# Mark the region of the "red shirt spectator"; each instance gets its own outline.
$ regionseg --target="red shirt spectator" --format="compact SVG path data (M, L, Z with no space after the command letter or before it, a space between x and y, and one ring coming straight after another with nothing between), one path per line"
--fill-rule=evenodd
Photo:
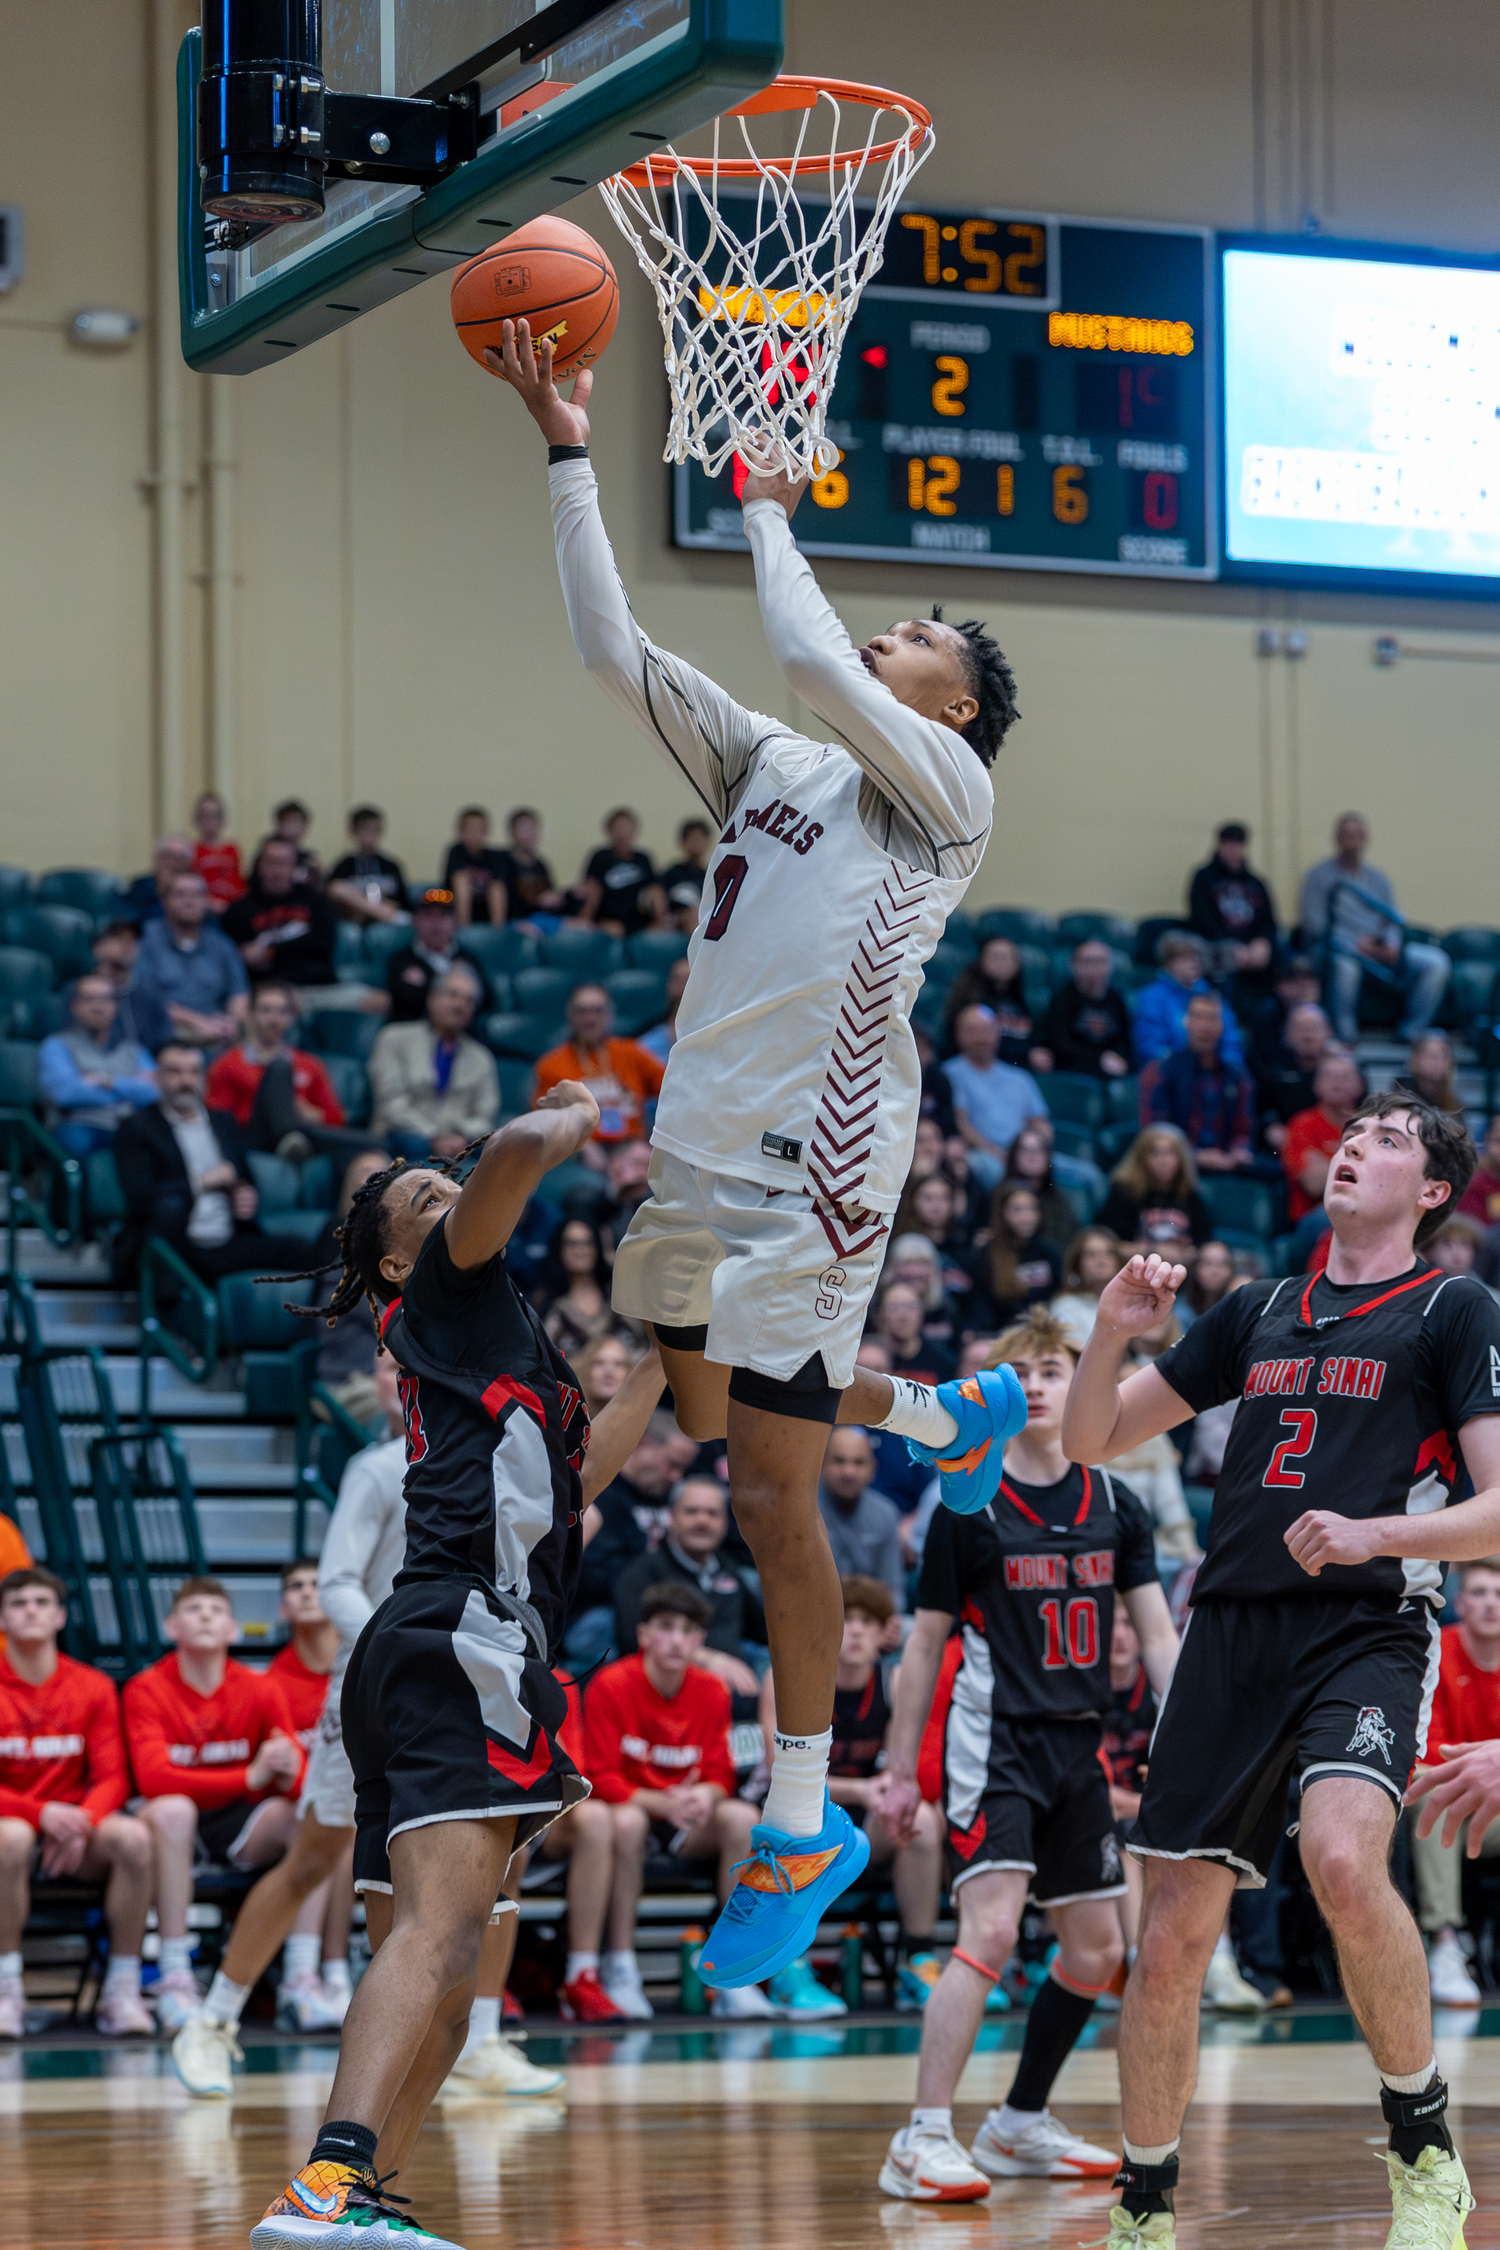
M1465 1645L1463 1625L1452 1625L1442 1630L1440 1668L1428 1733L1427 1759L1435 1762L1441 1745L1490 1740L1500 1736L1500 1668L1487 1671L1476 1662Z
M714 1675L690 1665L675 1696L660 1695L647 1676L644 1658L638 1653L606 1666L591 1683L584 1705L585 1770L597 1796L607 1803L626 1803L640 1790L662 1790L699 1781L734 1794L735 1772L729 1748L731 1700L728 1688Z
M193 866L204 878L214 911L218 913L243 894L245 887L238 845L230 841L215 844L196 843L193 852Z
M184 1794L205 1811L278 1793L275 1780L256 1790L249 1786L247 1769L265 1739L278 1732L296 1739L295 1721L280 1683L231 1659L226 1662L222 1685L211 1695L205 1696L184 1681L177 1654L173 1651L126 1683L123 1695L124 1726L130 1762L140 1793L150 1798ZM297 1787L279 1793L295 1796Z
M305 1663L294 1645L288 1643L272 1660L267 1672L281 1690L293 1723L292 1730L305 1752L309 1750L326 1700L330 1675L327 1671L316 1671Z
M1330 1161L1339 1146L1343 1131L1365 1092L1357 1061L1345 1049L1330 1045L1318 1060L1313 1079L1315 1105L1294 1114L1288 1122L1281 1157L1289 1188L1289 1216L1294 1223L1321 1204Z
M1288 1184L1288 1210L1290 1221L1295 1222L1317 1207L1319 1199L1312 1197L1300 1183L1300 1176L1310 1154L1332 1159L1342 1137L1343 1125L1317 1105L1294 1115L1287 1127L1287 1136L1281 1153Z
M207 1072L205 1099L208 1107L230 1112L243 1129L248 1126L267 1063L250 1058L244 1046L237 1046L219 1055ZM337 1099L322 1063L313 1055L291 1047L285 1057L291 1064L294 1097L314 1107L325 1124L336 1127L345 1124L345 1113Z
M94 1824L122 1808L130 1791L118 1691L106 1674L59 1653L51 1677L36 1686L19 1677L6 1658L0 1655L0 1817L18 1819L38 1830L43 1806L52 1801L79 1805Z

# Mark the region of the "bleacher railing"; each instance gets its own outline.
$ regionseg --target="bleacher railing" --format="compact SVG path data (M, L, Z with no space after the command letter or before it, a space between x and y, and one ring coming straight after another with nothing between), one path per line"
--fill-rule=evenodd
M68 1153L29 1111L15 1108L0 1109L0 1161L7 1176L7 1270L16 1270L17 1234L23 1226L37 1227L55 1245L66 1248L81 1238L83 1171L80 1162ZM33 1185L39 1176L46 1185L38 1192Z
M137 1286L141 1341L140 1364L140 1419L150 1420L150 1370L153 1354L158 1350L184 1378L196 1384L207 1384L219 1363L221 1340L219 1305L214 1293L163 1238L150 1236L141 1254ZM199 1348L163 1319L159 1299L163 1279L172 1285L176 1300L190 1303L201 1340Z

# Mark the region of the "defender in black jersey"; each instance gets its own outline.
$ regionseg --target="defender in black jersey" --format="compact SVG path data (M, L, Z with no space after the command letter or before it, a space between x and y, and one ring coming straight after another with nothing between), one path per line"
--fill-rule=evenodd
M329 2110L309 2162L251 2236L257 2246L344 2241L357 2226L383 2242L394 2216L379 2184L400 2170L431 2100L463 2046L483 1930L495 1911L511 1854L589 1790L558 1740L567 1704L551 1672L581 1551L583 1510L633 1452L664 1385L659 1358L648 1354L590 1429L576 1380L507 1274L502 1251L539 1179L590 1137L599 1110L583 1086L564 1083L535 1112L492 1135L464 1187L442 1170L396 1164L359 1191L340 1236L345 1270L327 1311L335 1318L366 1295L378 1306L383 1343L400 1365L407 1440L405 1567L355 1646L343 1686L342 1723L356 1784L356 1869L377 1953L351 2007ZM417 2229L411 2239L448 2250Z
M1347 1124L1324 1191L1333 1236L1326 1274L1249 1285L1220 1302L1153 1366L1116 1387L1127 1342L1168 1312L1184 1269L1136 1257L1105 1291L1069 1404L1062 1441L1071 1458L1109 1459L1212 1405L1238 1399L1180 1660L1158 1722L1133 1850L1146 1860L1144 1924L1120 2030L1126 2158L1110 2239L1121 2250L1171 2238L1177 2137L1195 2077L1198 1992L1233 1887L1265 1880L1291 1772L1301 1779L1300 1854L1337 1948L1344 1987L1382 2075L1382 2107L1391 2126L1392 2250L1444 2250L1473 2201L1443 2118L1447 2098L1433 2059L1428 1977L1417 1928L1387 1873L1391 1836L1410 1769L1422 1752L1437 1666L1441 1563L1485 1556L1500 1546L1500 1306L1470 1277L1446 1278L1420 1251L1470 1177L1477 1157L1461 1122L1405 1094L1370 1100ZM1452 1505L1466 1469L1477 1496Z
M999 1340L992 1358L1013 1368L1027 1398L1028 1424L1007 1446L997 1498L976 1516L936 1510L924 1549L915 1618L897 1681L885 1813L898 1828L916 1802L916 1761L946 1643L957 1623L963 1642L943 1742L950 1887L959 1915L959 1942L925 2010L917 2101L910 2126L894 2137L879 2181L886 2193L912 2200L970 2200L987 2193L992 2176L1110 2177L1117 2159L1070 2134L1045 2107L1053 2080L1123 1958L1117 1901L1125 1889L1101 1749L1102 1715L1110 1703L1109 1655L1117 1592L1136 1625L1153 1685L1164 1687L1178 1646L1156 1571L1151 1524L1137 1497L1105 1470L1068 1465L1058 1438L1078 1353L1062 1327L1040 1308ZM986 2117L967 2155L954 2138L950 2107L991 1990L1012 1951L1027 1896L1052 1914L1060 1951L1031 2011L1019 2067L1005 2106Z

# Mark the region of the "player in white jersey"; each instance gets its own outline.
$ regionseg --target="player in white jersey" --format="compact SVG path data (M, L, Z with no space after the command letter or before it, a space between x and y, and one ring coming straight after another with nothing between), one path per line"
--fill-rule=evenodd
M821 741L741 705L693 667L655 647L634 622L603 525L587 455L589 374L579 376L566 403L552 381L550 343L534 355L526 324L506 324L504 352L487 360L520 394L547 439L559 567L576 648L606 694L678 767L721 826L653 1134L652 1191L618 1250L613 1303L653 1328L684 1430L703 1439L727 1435L737 1518L756 1558L765 1596L778 1717L769 1795L752 1856L703 1953L704 1981L733 1987L766 1978L802 1952L821 1912L863 1866L869 1847L825 1791L843 1604L816 1494L828 1427L837 1419L890 1427L951 1464L949 1497L982 1504L997 1481L1004 1438L1026 1415L1008 1370L932 1392L854 1367L864 1316L911 1158L921 1076L909 1016L928 959L979 864L994 812L988 768L1016 711L1010 667L980 625L907 620L856 651L794 544L788 522L805 486L770 471L749 476L743 506L766 637L790 687L829 732Z

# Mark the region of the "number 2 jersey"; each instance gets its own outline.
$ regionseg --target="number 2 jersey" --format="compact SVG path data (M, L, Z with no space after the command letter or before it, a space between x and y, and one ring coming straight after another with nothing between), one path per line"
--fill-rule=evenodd
M1098 1717L1110 1705L1109 1655L1116 1593L1157 1582L1152 1525L1141 1501L1107 1470L1075 1466L1055 1485L1038 1487L1005 1476L989 1509L964 1517L939 1506L933 1517L923 1554L916 1605L948 1613L959 1619L964 1657L955 1681L949 1725L982 1726L1018 1719Z
M1192 1600L1391 1595L1440 1599L1444 1565L1390 1556L1307 1575L1285 1546L1284 1533L1305 1511L1324 1510L1355 1519L1430 1512L1448 1504L1464 1473L1458 1432L1477 1415L1500 1413L1500 1307L1478 1281L1421 1263L1392 1280L1356 1285L1333 1284L1322 1274L1251 1283L1219 1302L1155 1363L1161 1376L1195 1412L1238 1399Z

